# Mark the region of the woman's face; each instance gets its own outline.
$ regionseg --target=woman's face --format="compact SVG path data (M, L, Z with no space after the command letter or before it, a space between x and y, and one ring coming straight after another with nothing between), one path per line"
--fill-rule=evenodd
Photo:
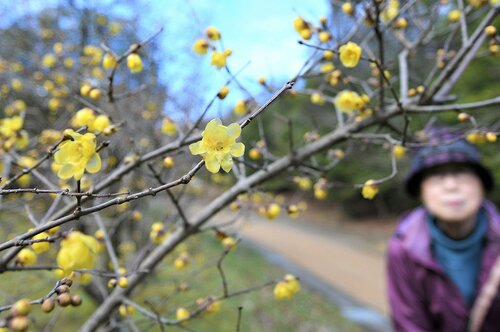
M463 165L450 164L436 167L430 170L425 174L421 184L421 200L430 213L440 221L448 223L462 223L474 218L481 206L484 196L484 191L481 180L471 168Z

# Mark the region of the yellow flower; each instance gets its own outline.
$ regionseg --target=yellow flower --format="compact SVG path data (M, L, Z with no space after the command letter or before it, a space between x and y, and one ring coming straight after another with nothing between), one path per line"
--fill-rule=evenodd
M305 191L310 190L312 186L312 182L310 178L306 177L303 177L297 176L293 178L294 183L296 183L299 187L301 190Z
M80 89L80 94L83 96L88 96L91 90L92 90L92 86L86 83L82 85Z
M305 21L304 21L302 17L298 16L294 21L294 27L296 31L296 32L301 33L301 31L309 28L309 24Z
M352 16L354 13L354 9L353 5L349 2L344 2L346 3L343 3L341 8L343 12L347 15Z
M38 254L42 253L50 249L50 243L48 242L38 242L31 245L32 249ZM34 240L42 240L48 238L49 236L47 233L43 232L39 234L38 234L33 237Z
M12 88L16 91L20 91L23 87L23 83L18 79L13 79L11 83Z
M79 128L85 126L87 126L87 128L90 128L93 124L96 119L95 113L92 109L85 107L75 113L70 122L72 127L75 128Z
M226 65L226 55L227 54L215 51L212 53L212 57L211 64L215 66L219 69L220 69Z
M208 40L207 42L206 40L200 38L195 41L192 48L194 52L200 55L203 55L207 53L209 46Z
M317 93L313 93L310 98L311 102L311 103L322 106L325 102L325 100L323 96L320 95L322 94Z
M489 3L491 6L495 6L500 5L500 0L489 0Z
M88 269L92 269L94 266L98 249L98 242L94 237L86 235L77 231L73 231L66 236L61 242L61 247L57 255L57 264L63 271L65 275L69 275L73 270Z
M361 97L355 92L348 90L344 90L337 94L334 103L335 107L341 112L350 113L363 107L364 103Z
M165 118L162 123L162 127L161 129L162 133L168 136L172 136L176 134L177 130L177 128L176 123L169 118Z
M334 71L335 67L333 63L329 62L328 62L321 65L320 70L321 73L328 73Z
M238 100L235 105L233 111L236 114L241 116L247 114L248 109L247 108L247 104L245 100Z
M292 298L300 289L300 284L297 278L291 274L287 274L283 280L279 281L276 285L274 289L274 295L277 300L287 300Z
M190 314L188 310L182 307L181 307L176 310L176 318L177 320L182 321L188 319L190 316Z
M80 180L84 174L85 170L91 173L95 173L99 171L101 167L101 159L99 155L96 151L96 146L95 135L91 133L81 134L77 133L70 129L69 129L64 132L72 138L65 141L61 144L58 151L54 154L54 158L56 166L61 166L57 174L61 179L68 179L72 177L76 180Z
M237 123L233 123L228 126L221 125L221 120L217 118L210 121L202 134L202 140L192 144L189 147L190 152L194 155L202 155L203 158L208 171L216 174L221 168L226 172L228 172L232 169L233 163L232 157L241 157L244 153L245 147L243 143L234 141L241 135L241 128Z
M393 27L397 29L406 29L408 24L406 19L400 17L394 22Z
M269 205L266 210L265 215L269 220L273 220L277 218L281 212L281 208L279 204L275 203L273 203Z
M108 26L109 30L109 32L111 35L115 35L121 32L123 28L121 24L121 23L115 21L111 21Z
M448 13L448 20L453 23L459 21L461 16L462 15L460 10L456 9L452 10Z
M103 58L103 68L108 70L114 68L116 65L116 61L115 57L111 54L110 53L106 53Z
M160 222L156 222L151 225L150 237L151 241L155 244L160 244L166 240L169 237L170 233L166 230L164 229L164 225Z
M14 116L10 118L8 118L0 119L0 135L8 138L14 136L23 126L24 121L22 117L20 116Z
M89 127L89 128L92 132L99 133L104 131L104 129L111 125L110 118L106 115L102 114L97 116L93 122Z
M316 199L320 200L324 200L328 195L327 184L327 180L324 178L320 178L314 185L314 195Z
M33 250L27 248L23 248L17 255L16 258L16 262L21 265L31 265L35 264L37 260L37 256Z
M300 32L301 37L305 40L307 40L311 39L313 33L312 30L308 29L305 29Z
M362 190L362 194L363 198L370 200L372 200L377 194L379 190L377 185L374 180L370 179L371 180L367 180L363 186Z
M234 238L230 236L226 236L222 241L222 244L224 248L228 250L232 250L236 249L237 246L237 242Z
M396 160L400 160L404 157L406 152L406 148L400 145L395 145L393 148L393 152L396 159Z
M57 60L55 56L52 54L47 54L43 56L42 61L42 66L46 68L53 68L56 64Z
M127 56L127 65L131 73L137 73L142 71L143 67L142 61L139 55L135 53L133 53Z
M479 132L471 132L466 135L466 140L474 144L481 144L485 143L486 139L486 137L483 133Z
M332 37L330 33L326 31L321 31L318 35L320 42L325 43L329 41Z
M493 143L497 141L497 137L496 133L492 132L487 132L486 135L486 140L491 143Z
M362 54L362 50L356 43L352 42L348 42L347 44L342 45L339 49L340 56L340 60L345 67L351 68L356 67L359 61Z
M399 9L400 5L398 0L390 0L387 5L385 9L381 12L381 18L382 22L386 23L393 20L393 19L399 15Z
M217 28L211 26L207 28L205 32L207 37L211 40L219 40L221 39L221 35Z

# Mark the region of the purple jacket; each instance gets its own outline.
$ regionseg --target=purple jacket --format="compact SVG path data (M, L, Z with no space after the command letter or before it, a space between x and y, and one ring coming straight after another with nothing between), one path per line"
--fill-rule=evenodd
M466 332L470 310L466 305L458 289L446 275L444 271L432 255L431 246L431 239L426 220L426 214L424 208L418 208L403 217L389 243L388 252L388 291L393 323L396 331L424 332ZM486 209L488 216L488 225L480 272L479 271L477 294L486 281L496 258L500 253L500 216L496 208L492 203L485 201L483 205ZM500 291L495 298L486 317L481 331L500 331Z

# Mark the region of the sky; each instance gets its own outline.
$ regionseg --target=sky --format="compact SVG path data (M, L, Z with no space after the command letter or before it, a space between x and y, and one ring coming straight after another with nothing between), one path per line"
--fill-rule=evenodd
M297 74L311 50L298 44L299 37L293 26L293 20L299 15L313 22L317 22L321 16L328 16L330 6L328 0L254 0L250 1L220 0L138 0L134 1L120 0L70 0L79 8L91 7L100 9L104 12L114 12L129 19L139 18L142 28L140 34L145 38L163 27L164 31L155 40L160 46L160 58L166 59L160 77L171 86L181 88L193 77L187 76L194 70L198 75L198 81L193 83L198 88L205 103L212 98L229 77L225 72L210 65L210 56L201 57L193 53L191 49L193 42L204 34L206 27L214 26L221 32L224 47L231 49L233 53L228 59L228 65L234 73L244 68L238 76L239 81L253 93L257 93L263 89L256 81L262 76L277 89ZM0 14L12 20L26 12L36 12L44 8L54 6L58 3L65 3L69 0L19 0L19 5L13 6L10 0L0 0ZM230 103L244 96L231 92L226 102ZM136 4L136 8L130 9L129 3ZM8 24L8 19L2 24Z
M328 16L330 6L328 0L261 0L245 1L223 0L215 1L205 0L155 1L152 12L157 13L149 20L152 27L163 24L167 29L187 27L188 31L179 32L178 49L191 53L189 65L197 66L203 81L198 83L206 93L205 100L209 100L227 80L228 76L210 65L210 56L192 55L191 46L195 39L202 36L207 26L215 26L221 33L224 47L232 49L233 53L228 59L228 65L233 73L245 68L237 78L252 94L262 92L262 87L257 83L258 77L263 77L273 86L278 88L296 75L312 50L298 44L299 37L293 26L294 19L299 15L310 21L317 22L321 16ZM245 96L238 93L229 94L227 104ZM171 47L174 42L167 38L160 41ZM183 76L178 71L175 76ZM170 36L171 32L164 35Z

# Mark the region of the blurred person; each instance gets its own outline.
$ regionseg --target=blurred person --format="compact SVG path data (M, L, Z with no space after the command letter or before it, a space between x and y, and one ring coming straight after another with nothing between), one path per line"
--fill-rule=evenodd
M498 280L493 280L495 262L500 253L500 215L493 203L485 199L485 194L493 188L494 182L490 171L482 164L478 150L466 140L444 128L434 128L427 133L428 144L416 150L411 163L411 168L406 180L406 189L412 197L419 198L423 205L402 216L388 247L388 291L392 321L396 331L427 332L500 331L500 295L498 291Z

